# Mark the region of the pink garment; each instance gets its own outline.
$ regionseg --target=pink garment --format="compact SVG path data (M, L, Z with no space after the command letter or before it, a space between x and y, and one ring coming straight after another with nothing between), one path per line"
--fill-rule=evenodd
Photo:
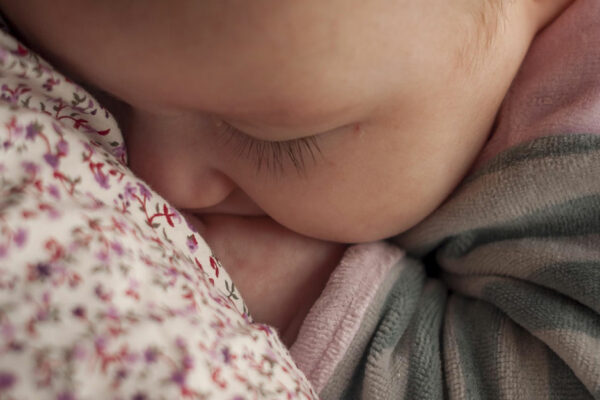
M364 315L368 307L389 270L403 257L404 253L395 246L382 242L377 242L352 246L346 252L340 264L332 274L323 292L311 309L302 326L296 341L290 350L293 359L312 384L316 391L320 392L331 377L336 367L346 353L359 328Z
M600 49L600 22L584 17L599 13L600 0L576 0L563 14L536 37L501 107L497 129L490 138L472 168L476 170L496 155L514 146L539 137L573 133L600 133L600 125L596 116L600 114L600 61L597 57L598 51L586 51L591 47ZM402 256L401 250L380 242L351 247L331 277L323 293L309 313L302 326L297 340L291 349L291 355L317 391L321 391L330 378L339 362L350 349L349 345L359 328L363 316L387 273Z
M600 48L600 21L594 21L590 18L582 18L600 8L600 2L596 0L577 0L557 19L536 37L503 103L499 116L497 129L484 148L473 167L476 169L504 150L538 137L574 133L600 133L600 119L592 117L600 114L600 62L597 51L589 51L589 48Z

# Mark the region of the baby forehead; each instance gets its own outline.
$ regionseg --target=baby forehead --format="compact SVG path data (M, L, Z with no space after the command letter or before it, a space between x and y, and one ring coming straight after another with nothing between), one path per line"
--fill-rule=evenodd
M172 23L182 26L182 20L192 19L181 36L197 39L203 35L224 47L237 49L241 47L257 49L264 55L287 57L291 54L304 57L327 56L340 51L351 43L356 43L366 39L365 34L374 31L367 28L368 15L365 11L369 2L360 2L349 0L344 4L337 0L325 1L305 0L301 1L289 0L263 0L259 1L208 1L197 1L192 3L190 11L180 8L171 11L175 14ZM382 16L377 15L380 28L384 23ZM356 3L356 8L348 3Z
M426 57L439 58L440 48L435 48L441 41L433 38L428 26L418 19L420 2L405 0L301 0L192 0L135 2L82 0L65 0L53 5L40 1L40 9L48 23L45 29L61 44L61 56L82 78L126 100L165 97L174 105L204 109L244 109L248 103L261 104L262 109L273 109L284 115L300 110L315 114L325 104L348 105L342 100L358 97L367 102L392 88L403 87L409 82L421 82L435 66ZM65 18L74 23L64 24Z
M325 105L346 106L348 98L359 97L368 104L395 88L407 86L406 81L420 82L424 76L427 52L438 57L435 49L419 39L419 34L428 39L431 33L412 19L418 9L405 6L419 2L379 0L362 1L356 0L272 0L240 1L206 0L202 1L169 2L171 8L147 10L155 15L134 23L158 25L144 28L152 40L145 39L141 46L148 46L146 54L152 53L152 42L163 43L164 53L181 73L177 87L183 88L192 86L188 80L192 77L199 89L197 101L187 101L188 104L252 113L247 108L250 103L261 110L273 110L273 115L267 119L275 125L286 122L292 125L310 120Z
M258 103L261 97L273 110L272 119L286 121L295 118L299 120L318 119L321 105L330 104L335 100L333 96L348 98L354 96L370 97L364 89L364 85L377 86L372 77L389 77L388 81L400 76L385 68L393 68L388 56L395 54L385 45L385 16L372 6L363 6L364 3L376 4L381 1L363 2L352 0L333 0L325 2L313 0L293 1L260 0L256 1L188 1L186 8L173 9L165 20L156 22L162 28L150 30L153 36L170 35L172 47L176 42L180 53L188 53L188 65L180 71L192 72L188 66L192 65L205 76L216 77L213 82L202 82L209 86L220 87L217 97L223 97L228 108L233 109L235 101L230 101L232 96L241 95ZM236 90L227 89L234 81Z
M356 52L362 43L369 43L368 47L360 49L363 57L382 48L384 44L405 42L405 33L412 32L412 37L419 35L417 27L424 25L415 15L423 12L422 7L409 6L413 1L365 0L259 0L255 1L239 0L230 1L214 0L193 1L151 2L152 9L143 12L153 14L150 18L139 18L134 21L123 21L129 24L150 24L163 25L161 30L185 42L210 40L223 48L260 48L263 53L285 57L291 53L297 56L309 57L333 55L342 51ZM143 7L137 2L129 2L135 9L127 14L134 14Z
M277 73L296 72L309 75L315 71L361 68L380 68L384 71L386 63L402 61L405 65L425 62L426 55L438 52L442 42L445 47L454 47L453 37L448 37L448 31L455 23L445 5L425 14L423 3L445 3L437 0L423 2L403 0L398 1L380 0L363 1L359 0L282 0L234 1L207 0L186 2L186 8L170 1L171 9L161 31L178 40L181 45L208 57L205 62L221 62L230 61L229 68L234 69L240 66L268 71L276 67Z
M260 0L256 1L238 0L233 1L205 0L203 1L187 1L185 8L180 5L184 2L171 2L170 13L178 19L189 17L202 19L209 23L212 22L216 25L222 25L227 21L235 21L238 25L225 25L226 29L234 29L238 27L252 27L256 33L268 32L273 28L293 32L297 30L306 33L318 33L312 28L324 28L323 33L330 33L348 23L364 22L371 17L376 17L381 23L394 7L377 7L375 5L401 3L382 0L372 0L368 2L356 0L329 0L325 2L321 0ZM361 27L354 25L355 30Z

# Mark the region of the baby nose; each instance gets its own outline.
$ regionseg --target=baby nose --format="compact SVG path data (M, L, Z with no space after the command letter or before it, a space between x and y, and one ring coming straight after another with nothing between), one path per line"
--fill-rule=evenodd
M196 186L188 189L188 195L183 208L196 209L206 208L216 206L225 200L232 192L236 187L235 183L227 176L218 170L207 168L196 176L188 184Z

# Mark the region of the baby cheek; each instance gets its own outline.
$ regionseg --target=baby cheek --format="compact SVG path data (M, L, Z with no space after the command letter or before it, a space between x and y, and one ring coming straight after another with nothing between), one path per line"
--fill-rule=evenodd
M318 177L294 178L290 178L279 184L266 185L255 192L250 189L250 195L265 213L290 230L300 233L309 237L345 243L353 242L364 235L361 228L365 226L364 221L369 210L373 206L364 203L372 197L362 194L362 186L356 176L345 174L342 178L330 170L323 168Z
M364 134L364 138L352 137L332 149L323 150L325 160L308 170L305 177L290 177L278 184L270 185L260 192L251 194L264 211L287 228L311 237L346 243L365 242L387 238L403 231L423 218L431 202L429 189L432 185L413 178L420 165L412 160L406 162L400 151L390 151L389 145L377 141L377 136Z

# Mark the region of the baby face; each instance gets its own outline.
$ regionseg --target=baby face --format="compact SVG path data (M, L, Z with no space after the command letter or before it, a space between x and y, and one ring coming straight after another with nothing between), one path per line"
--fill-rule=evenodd
M497 109L529 43L515 45L517 33L506 34L495 46L501 57L490 53L478 61L479 45L468 38L475 30L469 6L443 0L415 1L360 0L303 1L220 1L138 2L76 0L44 4L33 8L13 2L5 7L39 14L46 24L20 23L19 28L58 66L88 84L102 89L115 99L113 110L125 132L131 168L179 209L202 220L220 216L266 216L294 232L313 238L342 242L362 242L388 237L410 228L434 210L460 181L485 141Z

